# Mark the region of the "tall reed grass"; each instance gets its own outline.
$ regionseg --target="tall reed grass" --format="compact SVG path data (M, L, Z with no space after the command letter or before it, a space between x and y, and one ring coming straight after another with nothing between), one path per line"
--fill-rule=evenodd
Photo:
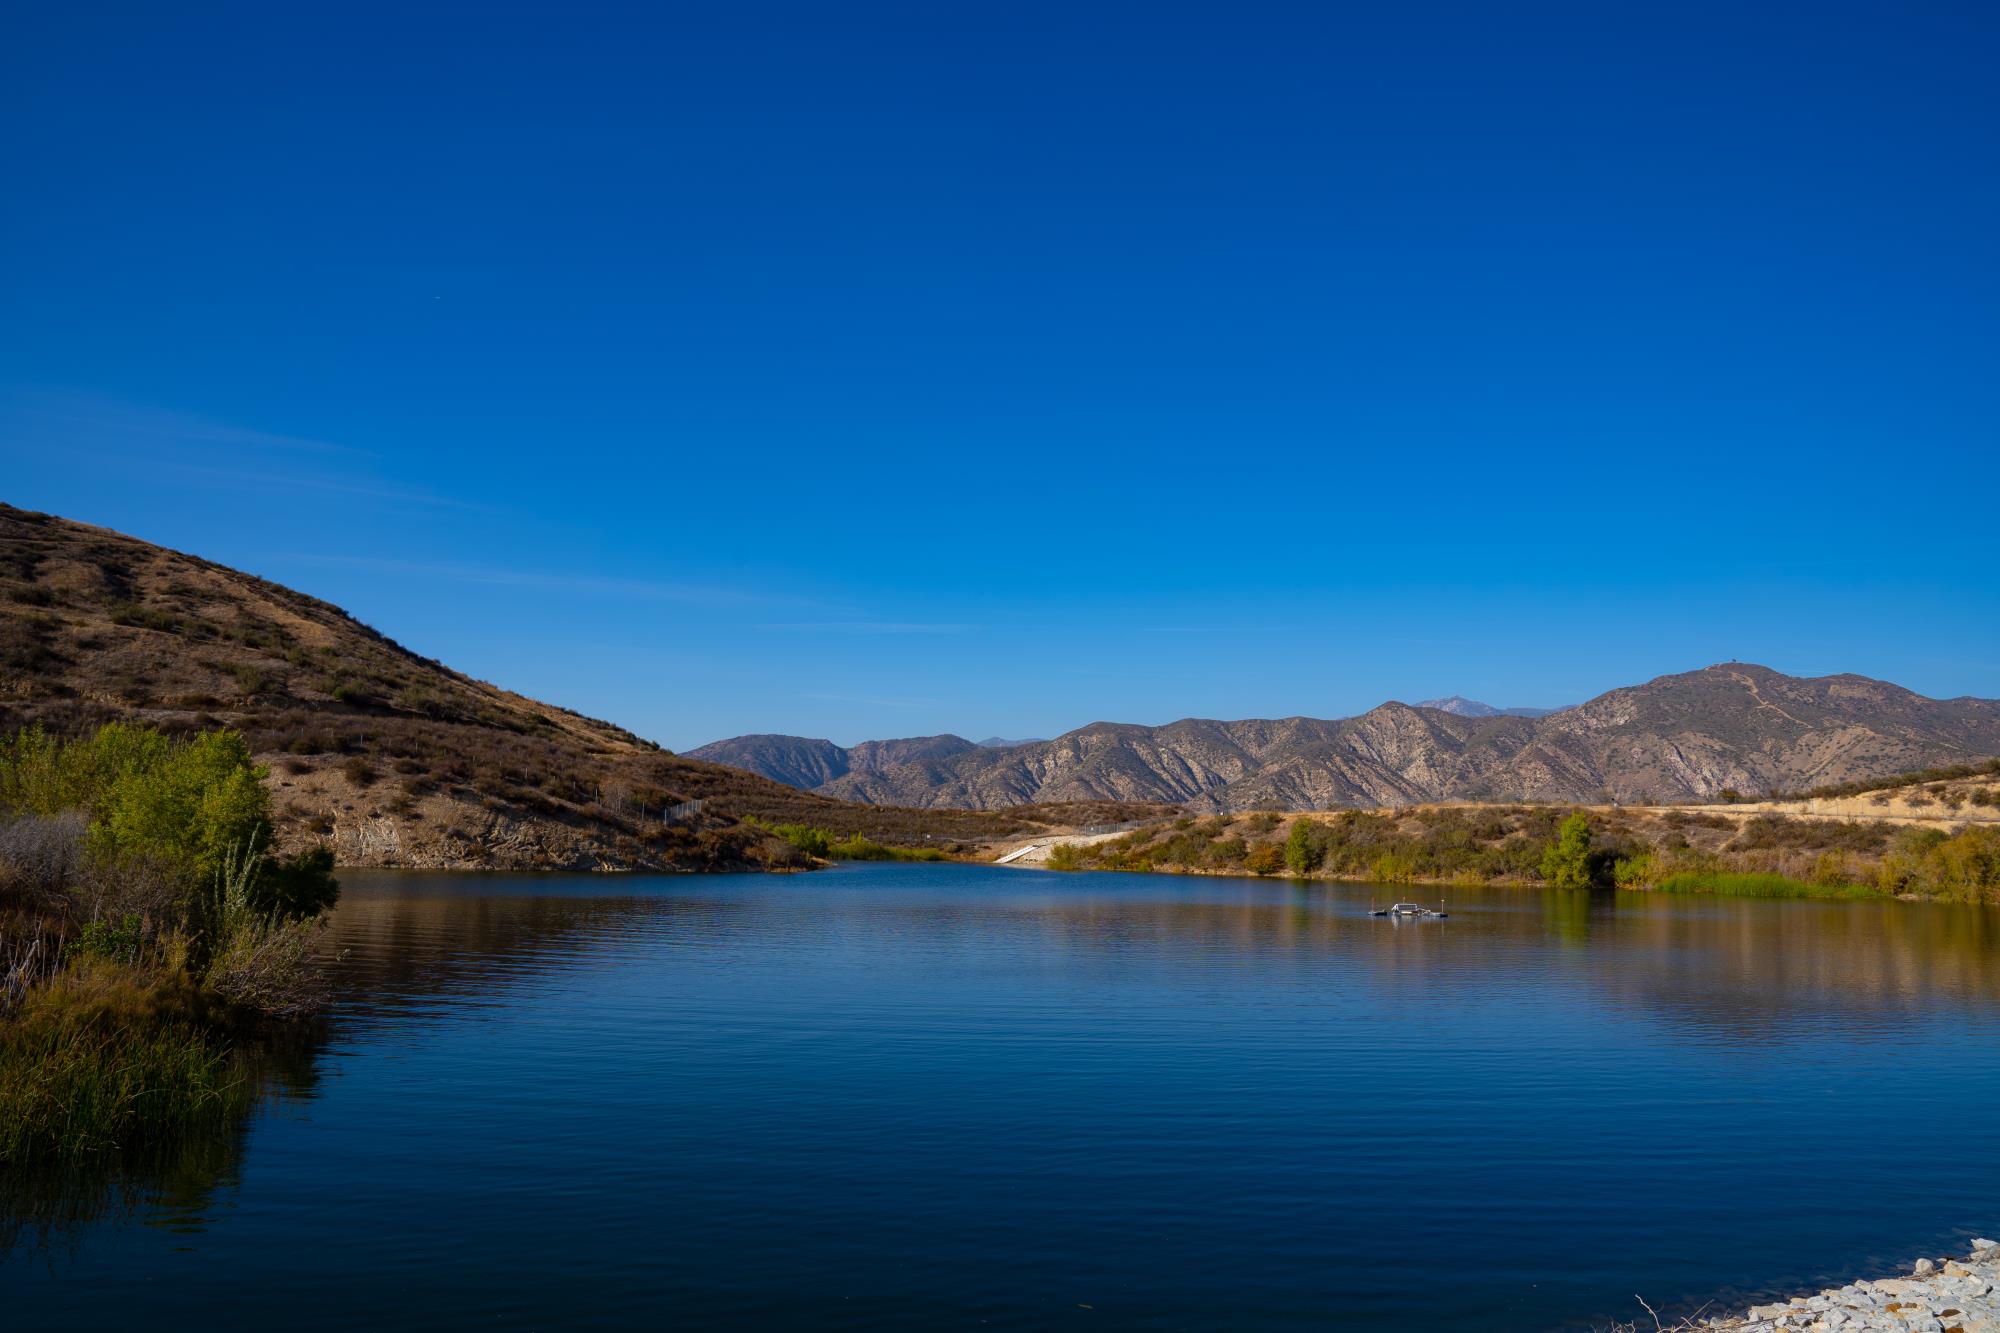
M1697 894L1749 898L1782 899L1865 899L1889 896L1877 887L1857 884L1817 884L1771 873L1712 871L1673 873L1660 879L1654 887L1655 892L1678 894Z
M22 1010L0 1028L0 1164L75 1163L146 1148L200 1126L222 1123L247 1111L256 1092L233 1046L201 1015L199 998L178 978L162 973L138 973L105 961L75 962L51 983L38 987Z

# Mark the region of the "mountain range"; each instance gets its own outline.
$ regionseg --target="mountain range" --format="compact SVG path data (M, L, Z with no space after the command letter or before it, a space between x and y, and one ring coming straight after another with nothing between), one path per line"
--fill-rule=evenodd
M1731 662L1619 688L1560 711L1494 708L1457 697L1416 706L1391 701L1355 718L1223 721L1191 718L1160 726L1099 722L1050 739L995 751L950 735L842 747L791 737L740 737L703 746L689 757L743 768L841 800L938 808L992 809L1035 801L1108 800L1168 802L1213 811L1390 806L1437 800L1665 801L1707 799L1732 788L1750 795L1837 783L2000 753L2000 701L1971 698L1932 700L1896 685L1853 674L1799 679L1762 666Z
M1523 707L1498 707L1458 695L1418 702L1414 707L1439 710L1464 717L1517 716L1533 718L1542 717L1561 710L1553 708Z
M37 723L65 733L124 718L179 732L220 725L240 730L270 769L281 845L330 838L344 864L617 868L756 865L783 851L749 821L800 822L886 840L979 842L1039 828L1117 822L1172 804L1205 810L1396 805L1436 799L1673 800L1836 784L2000 754L2000 702L1971 698L1935 700L1857 674L1795 679L1760 666L1729 662L1620 689L1542 717L1453 698L1415 707L1393 702L1349 719L1183 720L1160 727L1099 722L1048 740L976 743L950 734L842 746L791 736L738 737L677 757L621 728L475 680L403 648L335 606L266 580L107 530L0 505L0 731Z

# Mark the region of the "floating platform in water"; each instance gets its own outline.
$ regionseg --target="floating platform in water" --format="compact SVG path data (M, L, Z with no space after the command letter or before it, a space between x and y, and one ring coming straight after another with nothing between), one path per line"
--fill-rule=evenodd
M1425 918L1442 919L1448 917L1449 913L1439 910L1426 908L1414 903L1400 902L1383 909L1371 909L1369 915L1377 917L1412 918Z

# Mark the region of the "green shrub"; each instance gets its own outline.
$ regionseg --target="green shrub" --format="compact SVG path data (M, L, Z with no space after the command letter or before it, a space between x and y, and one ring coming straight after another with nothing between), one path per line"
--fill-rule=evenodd
M1386 853L1376 859L1371 868L1372 878L1378 882L1388 884L1409 883L1415 878L1415 866L1410 857L1394 853Z
M1909 893L1969 902L2000 902L2000 830L1974 826L1950 835L1931 829L1909 829L1900 834L1897 845L1882 859L1877 874L1877 886L1889 893Z
M800 824L782 824L769 827L769 831L782 838L800 852L808 856L820 859L828 859L831 850L832 836L826 829Z
M142 918L135 914L126 914L115 920L95 920L85 925L70 945L71 955L81 957L95 957L129 965L137 964L145 942Z
M1051 848L1046 863L1048 869L1058 871L1077 871L1084 868L1084 848L1073 843L1060 843Z
M889 861L932 862L947 860L942 852L934 848L912 848L889 846L858 834L832 843L826 854L827 858L838 861Z
M1250 849L1244 860L1245 867L1255 874L1262 876L1273 874L1284 868L1286 863L1284 850L1275 844L1261 843Z
M1659 872L1657 861L1652 853L1648 852L1617 860L1612 877L1618 888L1638 888L1654 882L1658 878Z

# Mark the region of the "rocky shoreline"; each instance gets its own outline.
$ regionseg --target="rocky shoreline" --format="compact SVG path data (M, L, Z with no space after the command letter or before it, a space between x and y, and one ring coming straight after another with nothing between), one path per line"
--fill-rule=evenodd
M1742 1316L1686 1323L1681 1328L1731 1333L2000 1333L2000 1242L1976 1238L1967 1258L1919 1259L1911 1276L1862 1280L1785 1302L1752 1307Z

